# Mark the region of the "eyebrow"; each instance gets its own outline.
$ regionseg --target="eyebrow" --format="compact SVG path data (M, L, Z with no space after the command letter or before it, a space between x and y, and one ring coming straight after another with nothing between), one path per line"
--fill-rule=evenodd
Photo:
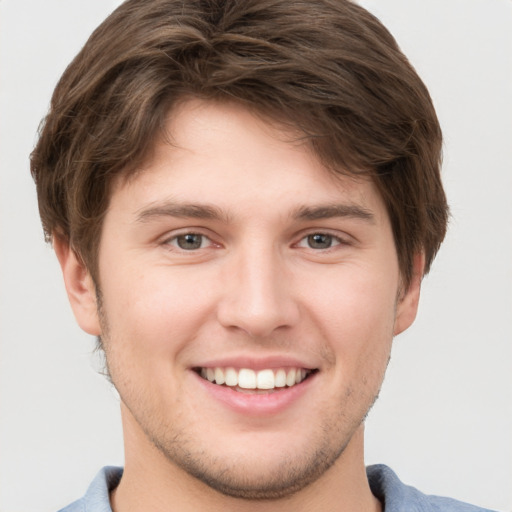
M359 219L373 223L375 222L375 216L371 211L359 205L351 204L333 204L329 205L322 205L313 207L307 206L301 206L294 212L293 217L302 220L319 220L340 217L345 217Z
M227 221L227 215L217 207L209 205L185 204L177 203L171 201L160 204L156 204L140 210L137 213L136 222L147 222L155 218L162 217L193 218L199 219L220 220Z
M159 217L194 218L198 219L219 220L227 223L229 219L227 213L214 205L186 204L177 203L172 201L168 201L164 203L152 205L137 212L136 221L143 223ZM312 221L340 217L346 217L358 219L374 223L375 219L374 214L369 210L361 206L352 204L328 204L330 205L308 206L304 205L299 207L293 211L291 217L300 220L307 220Z

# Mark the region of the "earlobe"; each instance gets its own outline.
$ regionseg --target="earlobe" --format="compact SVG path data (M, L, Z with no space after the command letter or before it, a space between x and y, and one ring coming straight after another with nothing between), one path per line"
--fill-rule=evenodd
M101 335L101 332L97 307L96 291L94 283L88 270L82 261L70 246L68 241L57 235L53 235L53 245L62 270L64 281L69 301L76 319L80 327L86 332L92 335L97 336Z
M413 273L410 285L406 291L399 298L397 304L394 331L395 336L409 328L415 320L418 308L425 261L424 255L421 251L414 256L413 267Z

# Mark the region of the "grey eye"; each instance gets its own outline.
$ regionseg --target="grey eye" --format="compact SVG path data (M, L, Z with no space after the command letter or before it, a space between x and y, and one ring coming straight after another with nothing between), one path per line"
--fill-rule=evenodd
M178 247L184 250L193 250L198 249L202 247L203 243L204 236L200 234L188 233L186 234L177 236L175 240Z
M333 244L333 236L326 234L316 233L311 235L307 236L307 243L310 248L317 249L325 249L330 248Z

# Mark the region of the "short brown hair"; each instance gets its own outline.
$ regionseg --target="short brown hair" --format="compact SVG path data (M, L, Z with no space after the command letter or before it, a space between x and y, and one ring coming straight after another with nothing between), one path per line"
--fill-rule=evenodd
M445 235L448 210L440 178L442 135L428 91L385 27L363 8L348 0L307 0L293 3L288 0L127 0L98 27L64 73L53 94L51 108L41 128L39 140L31 156L31 170L37 186L40 213L47 240L54 236L64 237L83 260L95 280L102 221L108 205L112 179L120 173L133 173L145 158L174 104L185 96L235 100L272 117L285 120L306 135L318 157L334 172L345 174L368 173L376 183L385 202L392 225L400 268L406 287L412 276L414 254L424 251L427 271Z

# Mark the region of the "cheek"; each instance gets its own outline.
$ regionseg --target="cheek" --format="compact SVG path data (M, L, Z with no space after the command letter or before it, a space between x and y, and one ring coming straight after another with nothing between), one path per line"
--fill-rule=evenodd
M328 342L339 364L352 374L364 368L380 372L386 367L392 342L395 317L396 294L398 279L398 272L388 272L388 277L383 280L381 272L369 272L368 269L352 267L340 270L329 279L330 284L321 293L319 287L310 287L311 292L309 299L315 324L323 327L323 336Z
M105 333L103 339L110 376L123 400L130 407L155 407L166 408L181 392L182 381L175 378L180 372L186 347L197 335L198 326L202 323L201 314L205 308L200 306L201 300L198 294L190 293L185 282L175 281L171 284L165 279L150 274L140 275L132 273L129 280L123 276L113 273L104 282L104 299L103 306ZM167 393L157 392L163 387ZM149 388L154 391L147 395ZM116 283L116 287L110 285Z
M104 313L108 326L109 337L118 347L122 346L124 351L137 358L139 362L153 360L161 362L169 360L169 353L176 353L182 350L211 315L212 296L209 290L201 286L201 279L190 274L169 269L149 270L144 273L135 271L131 272L120 270L112 273L102 282Z

